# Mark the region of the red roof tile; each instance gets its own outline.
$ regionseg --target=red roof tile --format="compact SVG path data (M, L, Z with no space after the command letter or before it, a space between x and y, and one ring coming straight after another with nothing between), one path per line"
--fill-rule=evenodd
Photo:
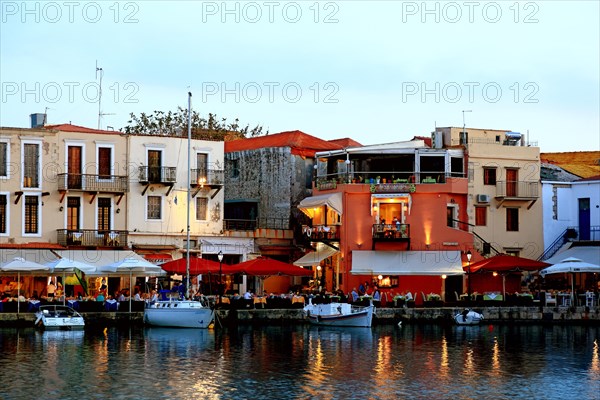
M121 134L121 132L115 131L98 130L96 129L80 126L69 124L59 124L55 125L45 125L43 129L56 130L67 132L89 133L112 134Z
M323 140L300 131L295 131L283 132L275 134L260 136L256 137L225 142L225 153L266 148L281 147L291 147L292 154L312 157L318 151L344 149L342 145Z
M360 143L350 138L339 138L341 139L337 139L329 140L328 142L340 145L344 147L344 148L353 147L360 147L364 146Z

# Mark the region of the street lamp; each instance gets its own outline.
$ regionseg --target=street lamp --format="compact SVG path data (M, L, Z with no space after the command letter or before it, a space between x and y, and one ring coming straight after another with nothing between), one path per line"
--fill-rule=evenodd
M223 252L221 251L220 250L217 256L219 261L219 304L221 304L222 290L223 290L222 281L222 268Z
M467 259L468 263L468 296L469 302L471 299L471 286L470 275L471 271L470 268L470 264L472 256L472 254L470 250L468 250L466 254Z

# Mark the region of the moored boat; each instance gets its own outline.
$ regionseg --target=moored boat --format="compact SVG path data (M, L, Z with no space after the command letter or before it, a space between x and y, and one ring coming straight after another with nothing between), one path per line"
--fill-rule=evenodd
M170 327L193 328L208 328L214 317L214 309L209 306L208 303L192 300L177 300L157 301L148 305L145 310L144 319L145 323L155 326Z
M36 318L35 325L45 329L70 330L83 329L85 325L84 318L76 311L70 307L62 305L45 305L40 307L36 314Z
M309 304L304 307L305 315L312 324L326 326L368 327L371 327L373 314L375 313L375 308L372 303L368 306L354 306L348 303L344 303L312 304L312 299L309 299Z
M476 325L480 323L484 318L483 314L481 314L469 309L466 309L461 312L455 315L454 318L455 322L459 325Z

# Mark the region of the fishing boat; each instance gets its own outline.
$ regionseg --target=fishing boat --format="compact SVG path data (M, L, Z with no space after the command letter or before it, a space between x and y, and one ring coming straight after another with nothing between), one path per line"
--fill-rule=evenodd
M85 325L84 318L76 311L70 307L62 305L42 305L36 313L36 317L35 326L45 329L54 330L74 330L83 329Z
M455 322L459 325L478 325L484 318L483 314L481 314L469 309L464 309L463 311L455 315L454 318Z
M161 300L148 304L145 309L144 320L146 324L155 326L185 328L208 328L214 319L214 308L206 301L193 300L177 297ZM190 191L191 171L190 159L191 151L191 100L192 94L188 92L188 136L187 195L187 236L186 269L186 291L185 295L189 297L190 279L190 211L191 195Z
M375 308L372 303L368 306L356 306L346 303L337 303L337 302L325 304L312 304L312 299L309 299L309 304L304 307L304 312L310 323L317 325L328 326L363 327L371 327L373 314L375 313Z

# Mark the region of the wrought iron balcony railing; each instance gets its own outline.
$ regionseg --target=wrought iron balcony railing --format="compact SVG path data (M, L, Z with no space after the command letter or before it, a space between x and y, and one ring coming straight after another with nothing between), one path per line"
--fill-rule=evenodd
M176 183L176 167L163 167L143 166L139 166L139 174L138 178L140 183L144 184L151 183Z
M224 181L224 170L208 169L191 169L191 186L200 186L205 185L210 186L219 185L223 185Z
M58 190L62 191L66 190L79 191L104 192L109 193L125 193L129 191L128 177L126 176L87 174L63 173L57 175L58 181Z
M539 182L513 181L496 181L496 197L501 198L526 199L535 199L539 198Z
M57 243L64 246L102 247L127 247L128 239L128 231L120 230L97 230L81 229L77 230L59 229L57 232Z
M374 224L372 229L373 235L373 240L384 241L406 241L410 240L410 224Z

